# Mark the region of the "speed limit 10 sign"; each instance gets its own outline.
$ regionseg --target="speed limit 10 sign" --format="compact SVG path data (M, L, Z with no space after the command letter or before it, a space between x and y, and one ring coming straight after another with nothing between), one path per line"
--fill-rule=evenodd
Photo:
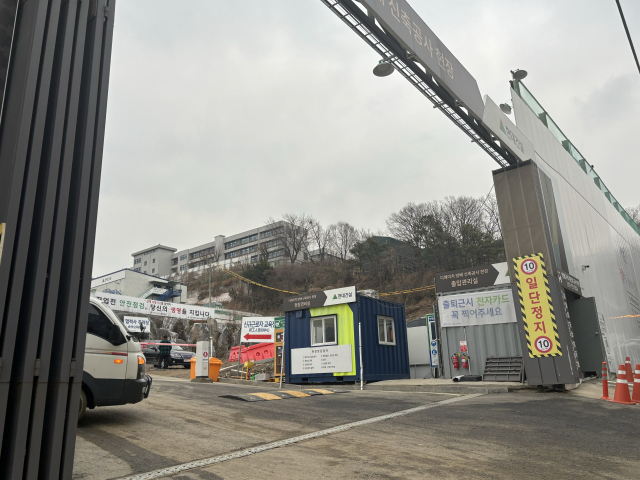
M560 343L551 295L547 277L543 254L530 255L513 259L519 299L529 355L531 358L541 357L562 356L562 349Z

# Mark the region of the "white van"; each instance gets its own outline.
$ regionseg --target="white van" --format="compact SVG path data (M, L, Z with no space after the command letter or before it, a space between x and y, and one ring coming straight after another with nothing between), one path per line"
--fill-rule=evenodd
M79 410L79 420L87 408L92 409L99 406L109 406L140 402L149 395L152 379L145 372L146 361L139 344L133 338L110 308L104 305L96 297L90 297L84 363L82 389Z

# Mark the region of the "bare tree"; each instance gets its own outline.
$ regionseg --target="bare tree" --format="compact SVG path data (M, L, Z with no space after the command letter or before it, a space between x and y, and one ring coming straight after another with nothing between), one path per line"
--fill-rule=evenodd
M205 249L198 252L199 263L203 268L208 275L208 288L209 308L211 305L211 290L212 276L216 267L216 265L219 259L221 254L215 246L210 247Z
M282 244L286 255L292 264L297 261L299 253L304 249L307 244L311 217L306 214L298 214L289 213L282 215L280 222L269 218L267 225L272 226L274 232L271 236L276 240Z
M310 259L314 264L315 262L313 253L318 258L319 262L324 262L328 250L335 241L336 231L336 225L331 225L326 228L322 226L318 220L310 216L309 219L308 236L306 245L306 249Z
M333 244L336 252L343 262L347 259L351 249L359 239L359 235L357 230L353 226L346 222L338 222L335 226L335 238Z
M441 208L441 218L446 231L455 237L460 239L460 234L463 226L468 225L481 229L483 228L484 212L482 203L484 199L479 199L464 196L454 197L449 196L445 198Z
M424 236L425 224L425 219L430 215L439 220L441 216L441 207L439 201L434 201L429 203L423 203L417 204L410 202L397 213L392 213L387 222L387 227L390 233L396 238L406 242L418 248L425 248Z
M497 201L495 195L491 195L486 200L484 204L484 231L489 234L494 238L502 238L502 234Z
M627 213L636 224L636 225L640 226L640 206L636 207L632 207L628 208L625 209Z

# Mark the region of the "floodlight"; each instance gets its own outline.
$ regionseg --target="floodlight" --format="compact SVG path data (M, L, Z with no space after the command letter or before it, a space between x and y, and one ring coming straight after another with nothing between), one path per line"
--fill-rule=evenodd
M503 103L499 105L501 110L506 114L508 115L511 114L512 108L507 103Z
M528 72L524 70L516 69L515 71L511 71L513 79L520 81L527 77L528 73Z
M385 77L393 73L395 69L394 66L385 60L380 60L377 66L373 70L373 75L380 77Z

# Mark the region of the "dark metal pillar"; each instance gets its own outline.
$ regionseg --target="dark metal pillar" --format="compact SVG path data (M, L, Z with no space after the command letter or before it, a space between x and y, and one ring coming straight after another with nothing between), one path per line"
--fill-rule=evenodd
M80 390L83 366L88 302L96 223L113 27L114 0L0 0L0 77L8 64L0 121L0 223L6 223L0 271L0 478L71 478ZM13 33L9 35L11 6L17 6Z

